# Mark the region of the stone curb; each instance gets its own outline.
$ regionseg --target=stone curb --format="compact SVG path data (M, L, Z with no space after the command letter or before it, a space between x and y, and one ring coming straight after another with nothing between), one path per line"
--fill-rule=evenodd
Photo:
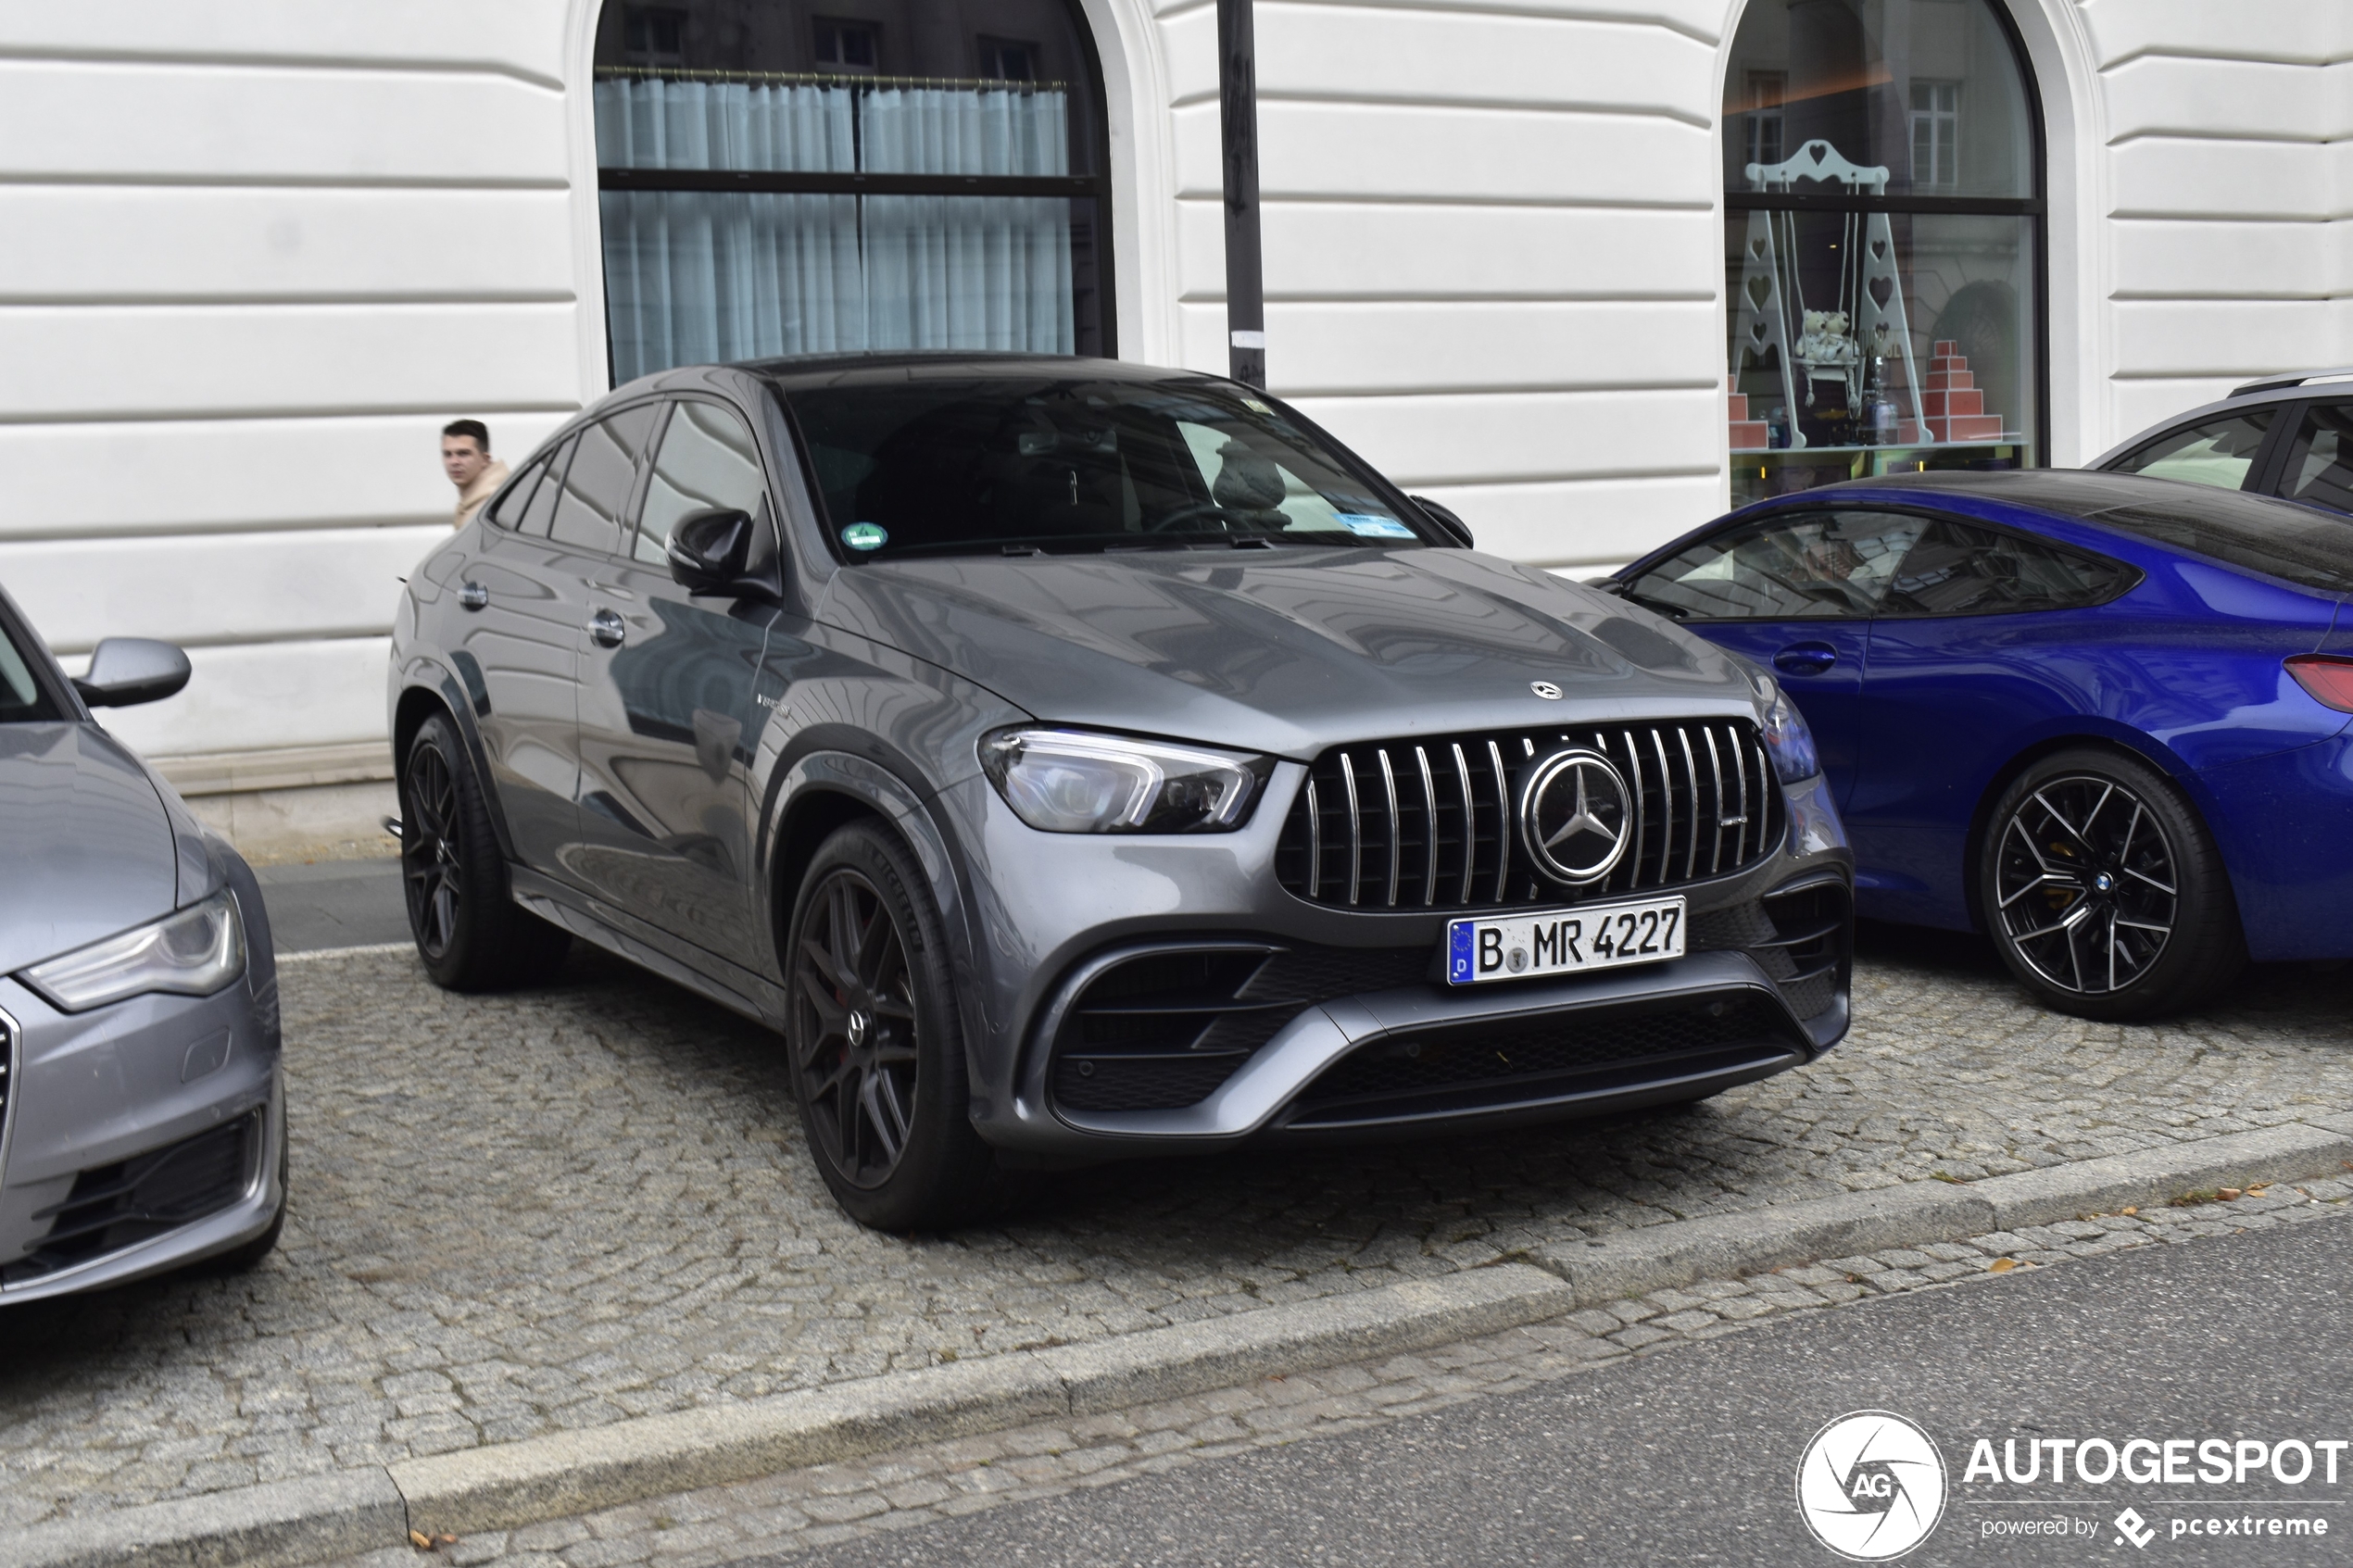
M1530 1261L1569 1281L1580 1309L1713 1278L1730 1278L1826 1258L1851 1256L1931 1242L1953 1241L2136 1206L2158 1206L2186 1191L2340 1173L2353 1156L2353 1118L2326 1118L1963 1183L1928 1182L1674 1223L1537 1251Z
M0 1543L0 1568L98 1568L120 1563L283 1568L365 1552L405 1540L408 1529L459 1535L506 1528L901 1447L1206 1392L1265 1376L1444 1345L1657 1290L1836 1257L1980 1236L2166 1201L2186 1191L2341 1173L2353 1160L2353 1116L2195 1141L1963 1184L1925 1183L1678 1222L1442 1276L1083 1344L1026 1351L299 1480L285 1481L31 1527Z

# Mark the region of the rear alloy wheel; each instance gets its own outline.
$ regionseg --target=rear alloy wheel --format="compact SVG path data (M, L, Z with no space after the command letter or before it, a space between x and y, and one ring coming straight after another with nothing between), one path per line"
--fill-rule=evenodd
M455 990L487 990L545 979L559 968L571 943L569 935L513 903L502 855L475 774L447 717L436 714L423 722L410 743L400 771L403 882L411 931L423 966L437 984Z
M975 1213L992 1184L993 1155L970 1125L962 1038L938 921L916 872L900 846L876 826L855 822L837 831L820 847L804 878L787 935L787 1042L795 1089L813 1159L840 1205L862 1223L887 1230L930 1229L952 1224Z
M2196 1005L2226 985L2245 963L2244 943L2221 858L2193 809L2168 780L2145 764L2109 751L2067 752L2038 762L2006 791L1993 816L1980 872L1989 928L2007 964L2048 1006L2083 1017L2128 1021Z

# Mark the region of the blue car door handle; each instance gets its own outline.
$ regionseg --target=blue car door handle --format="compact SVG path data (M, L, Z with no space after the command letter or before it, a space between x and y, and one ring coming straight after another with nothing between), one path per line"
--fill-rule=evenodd
M1775 668L1785 673L1796 675L1820 675L1831 670L1838 660L1837 649L1825 643L1801 642L1785 646L1774 658Z

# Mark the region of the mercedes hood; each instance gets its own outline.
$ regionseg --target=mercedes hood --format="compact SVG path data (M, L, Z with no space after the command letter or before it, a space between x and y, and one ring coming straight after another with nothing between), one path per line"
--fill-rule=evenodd
M1180 737L1306 759L1339 741L1519 726L1677 716L1755 715L1757 691L1736 658L1653 615L1543 571L1470 551L1321 548L1265 551L1233 548L875 561L837 571L818 608L819 619L951 671L1045 721ZM1536 696L1538 683L1559 688L1562 701Z

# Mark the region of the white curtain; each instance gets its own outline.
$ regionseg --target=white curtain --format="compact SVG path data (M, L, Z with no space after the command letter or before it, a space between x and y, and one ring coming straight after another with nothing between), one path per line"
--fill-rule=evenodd
M935 348L1074 352L1070 202L1055 197L887 196L610 191L601 196L607 292L616 379L624 381L679 363L873 348ZM600 163L610 168L1060 176L1067 170L1067 101L1062 92L737 83L624 79L598 82L594 93Z

